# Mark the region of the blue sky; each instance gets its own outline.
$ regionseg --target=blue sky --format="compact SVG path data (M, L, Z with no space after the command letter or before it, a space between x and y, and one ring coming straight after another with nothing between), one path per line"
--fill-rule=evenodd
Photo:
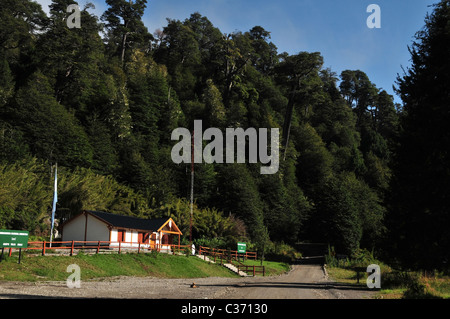
M410 56L407 48L412 42L414 34L423 27L426 13L431 11L430 5L439 1L437 0L274 0L149 0L143 21L151 33L167 25L166 18L184 20L196 11L207 18L224 33L239 31L245 32L258 24L271 33L271 40L278 48L279 53L286 51L291 55L303 51L320 52L324 58L324 67L329 67L338 74L347 69L354 70L359 69L365 72L376 86L385 90L394 95L392 87L398 73L402 74L402 67L410 66ZM378 4L381 9L381 29L369 29L365 23L370 14L365 11L370 4ZM90 0L96 7L95 13L99 16L107 9L103 0ZM46 9L51 0L37 0ZM82 7L87 1L79 0ZM395 96L396 102L401 102L399 98Z

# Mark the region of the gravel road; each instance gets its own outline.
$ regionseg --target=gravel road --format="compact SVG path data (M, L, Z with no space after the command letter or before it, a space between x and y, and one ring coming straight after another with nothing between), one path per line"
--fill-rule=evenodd
M261 277L226 278L168 279L145 277L123 277L105 278L97 280L81 281L81 288L68 288L65 282L43 282L29 283L0 281L0 299L66 298L90 298L151 299L284 299L360 299L371 298L375 292L353 285L334 283L328 279L321 265L294 265L290 272L279 276ZM191 284L195 282L198 288L191 288Z

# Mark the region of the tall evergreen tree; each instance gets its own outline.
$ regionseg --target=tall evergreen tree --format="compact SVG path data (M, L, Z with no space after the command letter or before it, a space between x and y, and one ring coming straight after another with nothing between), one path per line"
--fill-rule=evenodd
M92 100L96 98L96 90L100 81L104 80L103 68L105 64L103 43L99 35L101 28L97 17L88 13L89 5L80 12L82 24L81 28L69 28L66 23L68 13L66 12L68 5L77 4L74 0L54 0L50 6L50 18L46 28L46 32L40 36L37 45L40 62L39 68L50 80L54 88L56 100L75 113L83 123L89 115Z
M105 0L109 7L102 16L102 19L105 23L107 33L108 47L111 50L110 55L119 57L122 64L125 62L127 52L132 48L140 48L147 52L151 51L151 41L153 40L153 36L149 33L142 21L142 17L147 4L147 0Z
M194 119L203 119L204 127L281 128L288 149L277 174L261 176L258 164L196 164L194 190L198 214L194 228L198 235L247 238L264 250L268 239L294 244L300 240L326 240L350 253L360 245L373 247L381 234L380 225L385 210L379 204L389 179L389 169L393 140L397 133L397 114L390 95L378 89L362 71L343 72L340 88L337 76L330 70L322 68L323 59L320 53L278 54L276 46L270 42L270 32L259 26L225 35L205 17L196 12L183 21L169 19L167 27L158 33L158 42L154 44L142 20L147 0L106 0L108 7L102 18L103 25L89 12L90 4L81 11L81 28L69 29L66 24L68 4L76 4L75 0L52 0L48 19L38 4L30 0L3 0L0 10L0 159L12 177L16 166L8 166L17 160L59 163L68 186L61 194L60 216L64 218L87 207L148 216L173 216L186 227L187 201L180 199L189 196L190 166L185 164L175 165L171 159L171 131L178 127L192 128ZM5 208L3 221L9 225L30 225L17 223L15 210L22 210L13 194L3 198L0 209ZM29 207L35 206L45 217L46 205L33 197ZM20 189L20 185L12 181L11 189ZM219 209L231 217L222 219Z
M398 76L398 89L404 103L404 114L401 121L402 129L397 150L393 181L391 185L388 224L390 234L388 243L393 257L401 261L406 268L440 269L447 268L450 261L450 237L448 233L450 226L450 148L450 132L447 127L450 120L450 97L448 83L450 83L450 0L443 0L434 6L433 12L427 15L424 28L416 34L415 40L410 48L412 65L403 76Z
M51 86L48 79L40 72L36 72L30 78L27 84L17 91L8 113L14 124L21 128L29 145L35 156L47 160L52 163L57 162L61 165L71 167L80 166L89 167L92 163L92 147L89 142L87 135L77 119L55 100Z
M286 156L286 152L288 148L293 115L294 115L294 106L305 97L300 94L305 88L305 83L309 77L316 75L323 64L323 59L319 52L314 53L302 52L293 56L285 56L281 62L277 66L275 71L279 77L279 81L284 85L288 98L288 103L285 110L285 114L283 126L283 135L284 159Z

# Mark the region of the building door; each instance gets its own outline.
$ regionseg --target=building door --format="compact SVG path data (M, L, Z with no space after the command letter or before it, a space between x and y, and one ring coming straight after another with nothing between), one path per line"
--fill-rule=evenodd
M156 234L154 233L152 233L150 237L150 245L151 249L155 249L156 245Z
M117 241L120 242L124 242L125 240L125 230L118 230L117 233Z
M143 233L143 238L142 243L148 244L149 242L149 233Z
M149 242L149 233L139 232L138 235L138 242L142 244L148 244Z
M162 239L162 244L166 245L169 244L169 236L167 234L163 234Z

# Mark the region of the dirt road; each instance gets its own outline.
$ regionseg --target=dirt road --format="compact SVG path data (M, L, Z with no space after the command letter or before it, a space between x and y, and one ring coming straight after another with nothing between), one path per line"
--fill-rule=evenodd
M264 277L224 278L174 279L127 277L120 277L86 281L81 280L81 288L68 288L65 282L43 282L33 283L11 282L0 282L0 299L66 298L82 298L159 299L163 298L172 299L356 299L371 298L375 292L353 285L346 285L331 282L326 276L321 265L295 265L289 273L280 276ZM198 288L189 287L194 281Z
M364 287L358 286L355 284L343 284L330 281L326 276L321 265L295 265L291 271L287 274L282 276L265 278L256 278L242 286L234 290L234 295L229 298L244 299L364 299L371 298L375 293Z

